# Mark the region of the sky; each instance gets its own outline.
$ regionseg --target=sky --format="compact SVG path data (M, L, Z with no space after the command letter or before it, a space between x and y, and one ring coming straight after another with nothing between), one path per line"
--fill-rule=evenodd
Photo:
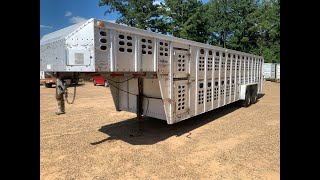
M104 13L109 7L106 6L100 7L98 5L99 0L40 0L40 39L46 34L50 33L69 26L90 18L95 18L108 21L113 22L121 15L117 13L112 13L104 15ZM155 0L155 3L159 3L165 0ZM202 0L205 4L208 0Z

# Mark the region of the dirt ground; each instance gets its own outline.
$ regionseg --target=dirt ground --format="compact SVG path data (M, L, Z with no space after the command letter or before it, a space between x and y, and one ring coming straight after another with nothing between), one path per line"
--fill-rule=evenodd
M86 83L78 87L76 99L73 105L66 105L66 114L59 116L55 115L56 105L54 88L46 88L40 85L40 178L44 180L53 179L145 179L280 179L280 84L273 82L264 82L264 94L257 103L247 108L239 108L232 104L173 125L167 125L165 121L149 118L144 119L144 133L138 137L130 137L130 134L136 132L138 127L138 122L135 114L127 112L116 112L109 88L102 86L95 86L91 83Z

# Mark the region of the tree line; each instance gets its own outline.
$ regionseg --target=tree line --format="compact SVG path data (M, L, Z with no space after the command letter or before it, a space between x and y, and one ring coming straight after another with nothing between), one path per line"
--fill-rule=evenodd
M155 0L99 0L99 6L109 6L105 13L117 12L121 15L115 22L118 23L163 34L168 34L173 36L221 47L227 48L263 56L266 62L280 62L280 0L209 0L206 4L199 0L166 0L160 3L155 3Z

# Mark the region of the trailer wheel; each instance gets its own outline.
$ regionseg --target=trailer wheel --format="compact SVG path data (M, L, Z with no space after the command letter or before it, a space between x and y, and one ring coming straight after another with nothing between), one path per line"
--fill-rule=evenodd
M245 100L242 101L241 104L243 107L249 107L251 104L251 96L250 89L248 86L246 90Z
M95 87L96 85L96 81L94 79L93 84Z
M257 86L254 86L251 91L252 91L251 96L251 104L255 104L257 101Z
M109 85L107 81L104 81L104 85L105 87L109 87Z
M45 87L48 88L52 88L52 83L45 83Z

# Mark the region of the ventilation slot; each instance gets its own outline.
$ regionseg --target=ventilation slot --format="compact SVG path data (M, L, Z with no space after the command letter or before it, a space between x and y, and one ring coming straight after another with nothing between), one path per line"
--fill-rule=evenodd
M124 41L119 41L119 45L124 45L125 44Z
M201 90L200 89L199 93L198 97L199 96L198 100L198 104L203 104L204 102L204 92L205 91Z
M168 43L160 42L159 43L159 54L160 56L164 56L168 57L169 56L168 52L169 54Z
M225 67L225 61L222 61L221 64L221 70L224 71Z
M228 78L226 88L226 97L229 97L230 84L230 80Z
M209 82L208 85L207 93L207 97L206 101L209 102L213 101L212 100L212 93L211 82Z
M119 51L122 52L132 53L133 51L132 47L133 45L133 41L132 43L133 37L129 35L119 34L119 36L118 36L120 40L119 39L118 45L119 43Z
M108 41L106 39L102 38L100 40L101 43L106 43Z
M107 41L107 37L105 36L107 36L107 32L103 31L101 31L98 33L102 36L99 40L99 42L95 42L100 45L99 47L101 51L102 49L103 51L107 50L107 43L106 45Z
M186 64L185 55L180 55L179 53L178 57L178 61L177 65L178 71L181 71L179 72L184 71L187 69L185 68Z
M199 84L198 99L198 104L203 104L204 102L204 92L203 88L204 84L202 83Z
M221 93L220 93L223 98L224 95L224 91L225 93L224 89L221 89Z
M235 95L234 94L234 86L235 88L234 82L235 82L233 78L232 80L231 87L231 96Z
M208 71L212 71L213 67L213 58L212 57L208 57L207 62L207 69Z
M199 59L199 71L204 71L204 67L205 63L204 58L205 60L204 56L200 56Z
M235 65L236 67L235 63L235 60L232 60L232 70L234 73L235 70Z
M215 62L215 71L218 71L219 69L219 58L216 57L215 60L214 64Z
M185 109L185 104L186 106L185 101L185 97L186 89L185 85L179 85L178 88L178 94L177 92L178 96L178 106L177 104L178 111L181 111Z
M218 93L219 89L218 85L218 81L215 81L214 92L214 100L217 100L218 98Z
M149 56L153 54L153 46L152 42L154 42L150 39L145 38L147 37L143 37L141 40L141 44L142 54L145 55L149 55Z
M104 31L100 31L100 35L102 36L106 36L108 34Z
M227 62L227 71L230 71L230 66L231 64L229 59Z
M236 64L237 73L239 70L239 64L240 64L238 60L237 62L237 66Z
M101 50L106 50L107 48L107 47L103 45L101 46L100 47Z

